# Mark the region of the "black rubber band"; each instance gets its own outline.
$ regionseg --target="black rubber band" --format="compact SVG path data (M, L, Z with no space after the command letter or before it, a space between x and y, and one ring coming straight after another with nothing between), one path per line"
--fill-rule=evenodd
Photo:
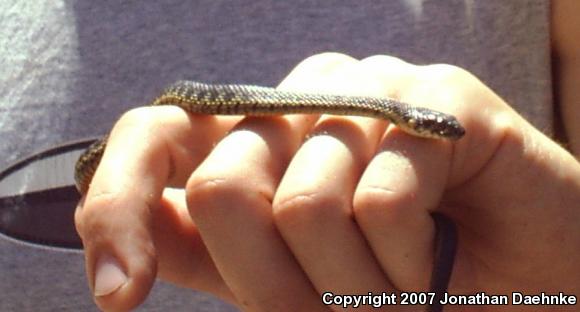
M434 265L431 277L430 286L430 292L435 293L434 302L428 307L428 312L440 312L444 309L440 302L448 288L448 286L453 269L457 246L457 230L455 224L447 217L439 213L432 213L436 228Z

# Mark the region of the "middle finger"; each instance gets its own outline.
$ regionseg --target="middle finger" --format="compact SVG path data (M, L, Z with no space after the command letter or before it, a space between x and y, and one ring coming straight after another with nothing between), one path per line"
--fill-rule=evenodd
M353 194L363 169L374 153L379 140L387 125L385 121L359 117L345 117L325 116L318 122L313 131L315 135L303 145L293 159L277 191L274 203L274 212L278 228L289 246L319 293L329 292L344 294L365 294L369 292L379 293L394 290L375 258L353 218L352 207ZM332 78L335 93L383 97L392 95L397 89L397 83L404 83L404 79L397 81L386 81L385 76L370 65L377 61L371 58L342 68ZM390 69L405 67L405 63L395 58L384 57L381 61L391 63Z
M244 310L283 311L311 311L326 310L312 286L280 236L272 220L271 198L289 160L316 118L312 116L294 116L278 118L248 118L236 127L237 131L233 132L218 144L207 159L199 166L190 179L187 186L187 198L189 211L196 224L212 258L228 286ZM320 66L313 66L315 62L307 62L294 71L294 81L307 81L317 76L325 76L320 71ZM351 58L335 55L329 63L353 62ZM286 89L295 83L286 81Z

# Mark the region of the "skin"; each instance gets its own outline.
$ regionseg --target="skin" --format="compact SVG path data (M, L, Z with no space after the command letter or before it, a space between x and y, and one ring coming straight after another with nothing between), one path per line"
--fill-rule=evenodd
M580 82L580 41L576 39L580 37L580 21L577 17L578 12L580 12L580 2L572 0L564 0L562 1L551 1L552 25L551 33L552 37L554 77L557 83L554 88L556 99L556 104L559 104L559 119L562 123L561 127L563 132L562 139L568 142L568 148L579 160L580 156L580 123L577 122L580 120L580 89L577 87Z
M76 210L75 221L84 245L89 286L96 292L95 301L102 310L119 311L133 309L145 299L156 277L190 288L209 292L248 311L320 311L339 310L337 306L322 306L319 294L326 291L345 294L391 291L427 291L432 268L434 228L429 212L442 211L458 225L459 241L458 252L449 291L455 294L483 292L490 294L557 292L580 296L580 208L580 164L571 154L523 120L507 104L467 71L448 65L416 66L389 56L375 56L360 61L335 52L312 56L298 65L278 87L285 90L393 97L416 105L430 107L456 116L468 130L466 136L456 143L412 137L382 121L365 118L302 115L262 118L192 116L175 107L144 107L127 112L115 125L106 151L88 193ZM478 306L469 311L549 311L549 306L514 307ZM415 307L390 306L387 311L408 311ZM562 306L558 311L572 311L576 306ZM466 307L448 307L445 311L461 311ZM164 190L166 186L181 187L185 190Z

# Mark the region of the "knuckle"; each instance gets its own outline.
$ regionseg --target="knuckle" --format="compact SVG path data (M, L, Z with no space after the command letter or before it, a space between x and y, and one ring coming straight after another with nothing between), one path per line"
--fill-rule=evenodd
M432 80L447 82L452 82L461 81L467 79L473 79L475 76L465 69L461 67L454 65L441 63L439 64L433 64L425 66L424 68L428 75Z
M167 125L171 123L172 114L177 111L181 111L182 110L174 106L153 107L147 106L130 109L124 113L115 124L111 132L111 136L114 136L120 133L133 133L143 137L150 137L151 142L160 142L165 140L170 131ZM160 140L156 140L156 138L164 138Z
M225 186L226 180L222 178L209 178L205 179L200 177L192 176L188 181L186 185L186 192L196 195L194 194L200 193L212 195L220 192Z
M399 225L403 221L407 208L412 206L413 197L393 190L380 187L372 187L368 186L357 190L354 197L353 204L353 212L355 219L360 220L379 219L387 226Z
M296 66L296 70L301 70L316 72L326 72L344 64L353 62L356 60L348 55L336 52L324 52L307 57Z
M147 133L153 131L154 126L157 122L155 116L151 113L151 108L147 107L138 107L129 110L121 115L119 119L115 124L111 132L113 134L129 130L132 131L136 131L140 133Z
M393 56L387 55L372 55L361 60L360 63L363 66L371 68L378 66L381 68L384 68L390 66L410 65L410 64L399 58Z
M339 208L348 208L349 203L334 194L324 193L320 192L312 193L302 192L281 199L274 202L273 207L273 216L277 225L282 226L289 226L297 222L307 224L313 222L318 222L330 218L335 218L336 215L341 213L350 215L350 209L336 209Z
M148 123L155 119L151 111L151 107L137 107L129 110L122 114L117 124L131 124L129 125Z
M232 186L228 185L227 180L220 178L203 179L193 176L188 181L185 188L187 205L192 214L199 211L198 207L205 207L204 203L210 201L217 196L223 195L227 190L231 190Z
M82 208L78 207L77 208L74 213L74 222L75 228L78 234L81 238L83 238L84 230L85 229L84 216L82 212Z
M82 239L93 239L104 233L108 225L110 207L114 207L117 199L117 194L113 193L100 193L86 198L82 208L78 208L74 216L75 226Z
M267 193L254 187L249 188L247 181L240 181L239 179L222 177L197 177L194 175L188 181L186 185L186 199L188 208L191 215L195 217L203 217L218 211L215 209L224 205L215 205L216 199L219 199L220 203L229 202L227 209L231 210L237 207L260 207L265 201L270 202Z

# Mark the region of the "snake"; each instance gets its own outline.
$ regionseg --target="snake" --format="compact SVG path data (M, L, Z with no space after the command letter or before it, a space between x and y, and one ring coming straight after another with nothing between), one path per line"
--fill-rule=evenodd
M463 137L466 131L455 116L424 107L414 106L392 98L380 97L303 93L253 85L233 84L209 84L186 80L180 80L168 86L149 106L175 105L191 114L265 116L292 114L319 114L360 116L386 120L412 136L423 138L456 141ZM433 213L436 229L436 259L431 281L431 289L439 294L446 291L453 263L457 238L454 224L442 214ZM89 147L79 158L75 166L75 183L80 193L86 194L93 176L99 164L107 144L107 135ZM440 311L435 305L431 305L431 312Z

